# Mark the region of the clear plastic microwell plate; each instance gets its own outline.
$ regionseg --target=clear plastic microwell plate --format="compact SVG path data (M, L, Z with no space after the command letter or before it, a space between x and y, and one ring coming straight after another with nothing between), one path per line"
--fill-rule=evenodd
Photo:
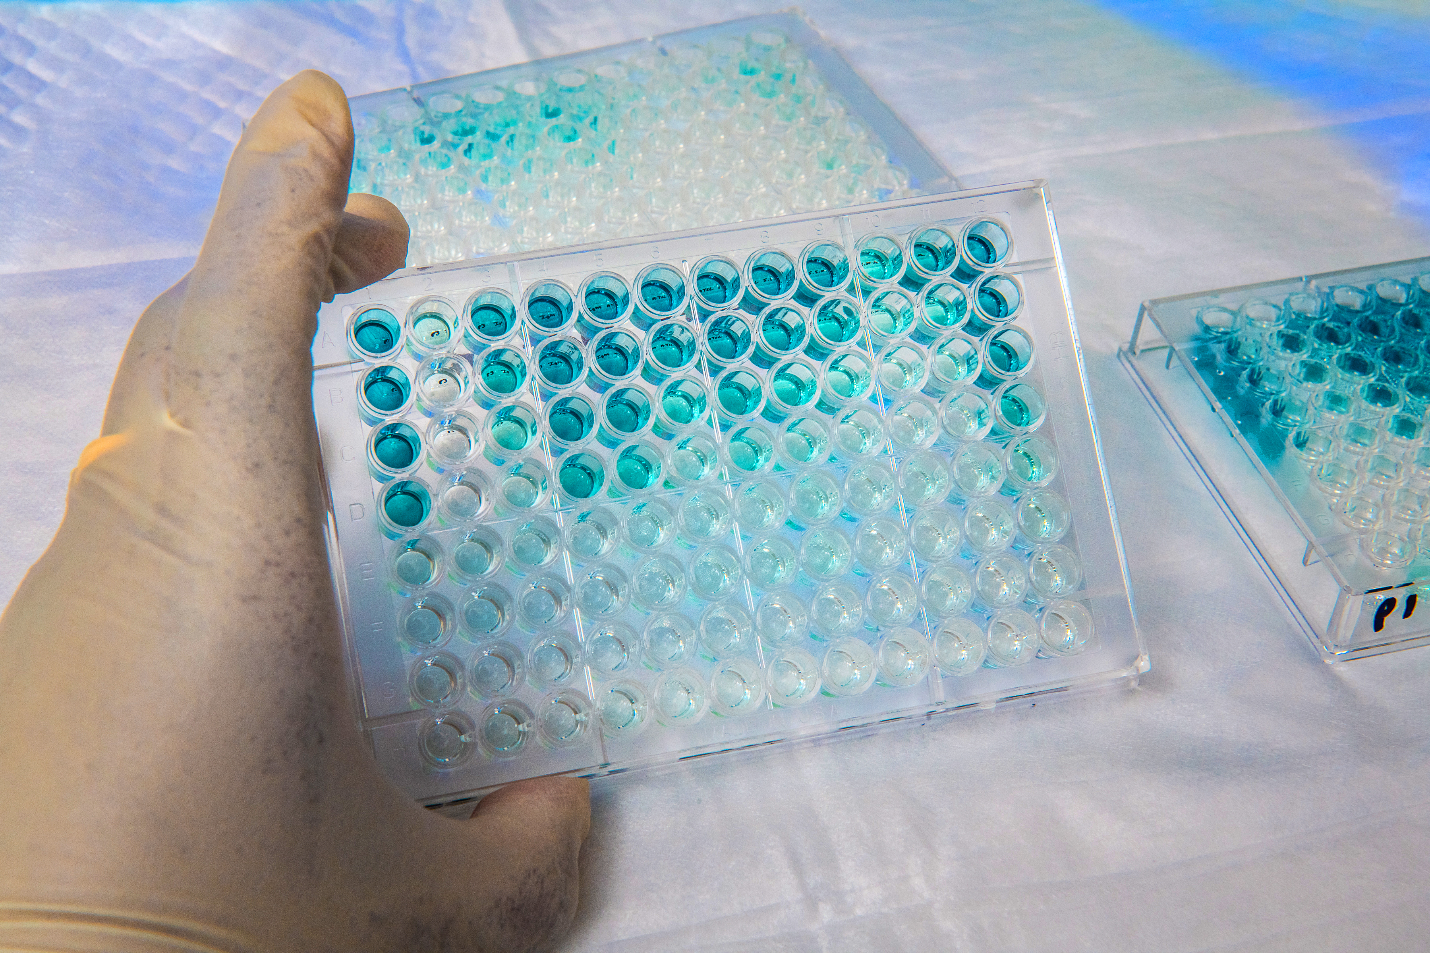
M1123 359L1325 659L1332 662L1430 642L1430 588L1430 425L1430 262L1428 258L1145 302Z
M436 804L518 778L560 772L589 775L1113 681L1133 681L1144 668L1045 195L1034 183L686 233L497 258L399 275L321 309L315 395L336 538L333 556L363 719L381 763L417 798Z
M752 18L352 99L356 141L352 189L384 195L401 208L413 230L408 262L413 266L866 203L956 187L948 173L802 17L787 13Z

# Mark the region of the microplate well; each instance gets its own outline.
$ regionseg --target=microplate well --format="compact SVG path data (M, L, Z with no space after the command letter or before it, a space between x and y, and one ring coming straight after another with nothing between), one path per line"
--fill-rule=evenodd
M314 393L335 536L332 555L362 722L386 771L418 800L438 805L523 777L555 773L590 775L1112 683L1133 682L1145 669L1049 209L1037 182L439 267L400 274L321 308Z
M1426 416L1430 403L1430 259L1419 259L1145 302L1122 358L1325 661L1338 661L1430 642L1430 533L1430 443Z
M352 190L381 194L401 208L412 230L408 262L413 266L852 205L954 188L956 181L802 16L789 12L749 18L595 50L355 97L351 101L356 137Z

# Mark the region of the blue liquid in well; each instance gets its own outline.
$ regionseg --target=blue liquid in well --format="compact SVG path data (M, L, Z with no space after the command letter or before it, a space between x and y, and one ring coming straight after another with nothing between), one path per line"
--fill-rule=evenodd
M842 285L847 277L848 271L847 261L840 261L836 263L826 258L818 256L809 256L805 262L805 272L808 279L814 286L822 290L832 290Z
M590 436L593 428L595 415L592 407L584 398L577 396L563 398L555 402L548 411L548 425L553 435L561 440L572 443L578 442Z
M815 323L821 337L831 345L838 346L851 342L858 335L861 323L857 307L851 302L838 299L833 299L820 306L814 317Z
M650 337L651 353L656 362L668 370L680 370L693 361L696 351L696 342L693 332L687 327L677 324L668 324L658 328Z
M1026 428L1031 426L1041 419L1041 409L1034 407L1010 391L1004 395L1000 403L1000 408L1003 418L1013 426L1019 428Z
M494 339L502 337L511 331L515 321L514 308L509 305L505 306L495 303L481 303L473 306L470 315L473 328L483 336Z
M584 301L587 311L597 320L608 323L613 322L619 318L623 310L622 300L612 291L601 288L591 288L586 292Z
M721 305L730 303L734 296L734 284L720 276L707 271L698 275L696 280L698 292L707 301L716 305Z
M650 310L659 313L668 313L677 307L677 298L675 289L667 282L652 278L642 283L641 292L642 299Z
M402 470L410 466L415 460L420 449L420 439L414 430L408 425L399 423L386 426L380 430L373 442L373 451L379 463L390 470Z
M484 383L493 394L505 395L513 393L526 381L526 365L519 353L505 349L490 352L483 360L481 373Z
M606 401L606 417L612 428L627 434L640 432L650 420L651 406L644 393L633 389L625 388L613 393Z
M938 286L923 297L924 309L930 323L939 328L959 328L965 321L968 305L967 297L956 285L947 284Z
M421 524L430 511L431 500L425 489L418 484L404 481L391 486L384 495L382 506L389 520L397 526L409 528Z
M870 279L877 281L891 280L898 275L902 264L901 260L895 256L887 254L877 248L867 247L860 250L859 255L860 264L863 271Z
M533 297L528 304L528 311L532 318L533 322L543 329L550 330L558 329L566 323L567 313L565 307L553 297L545 295L539 295Z
M793 262L781 253L775 252L766 252L751 266L750 277L753 287L766 298L775 299L782 297L793 288L795 271Z
M801 407L813 402L818 389L817 381L809 368L796 364L788 364L776 370L771 379L773 394L788 407Z
M985 315L996 320L1000 320L1008 317L1014 312L1016 303L1011 301L998 289L986 284L979 288L978 295L979 307Z
M993 243L984 237L970 233L965 243L965 247L969 258L980 265L989 265L997 260L997 250Z
M914 241L912 251L913 257L921 269L928 273L936 273L952 267L954 257L949 247L941 247L930 242L922 241Z
M625 485L633 489L647 489L659 479L660 469L658 460L647 457L632 446L620 454L616 463L617 474Z
M363 353L371 355L386 354L394 348L398 331L397 319L389 312L375 309L364 313L354 327L353 338L356 345Z
M392 413L404 405L410 392L410 384L404 372L397 368L377 368L370 372L364 380L363 393L368 404L381 413Z
M762 394L758 379L745 371L725 376L718 384L717 399L726 412L734 416L743 416L753 412L761 404Z
M788 353L803 344L806 333L804 322L800 320L798 313L783 309L766 314L761 321L761 329L764 342L770 348L781 353Z
M519 452L526 449L535 437L535 421L531 419L529 413L515 408L504 408L493 415L489 428L493 440L502 448L511 452Z
M559 387L568 385L576 381L585 370L584 359L579 348L569 341L555 341L544 345L538 355L538 369L543 379L551 385Z
M632 336L623 332L604 335L597 340L594 356L597 366L608 376L615 379L620 379L634 372L638 366L639 358L639 345Z
M747 472L755 472L762 468L772 455L773 448L759 432L746 429L732 436L729 446L730 457L736 467Z
M605 475L598 459L588 454L579 454L564 461L559 470L558 479L563 491L569 495L581 499L587 499L595 495L604 483Z
M1031 359L1031 349L1020 335L999 334L989 341L986 350L986 360L996 370L1006 375L1014 375L1026 368Z
M690 424L704 417L707 407L705 392L697 386L683 382L677 382L663 390L661 397L662 408L666 416L673 422L684 425Z
M706 329L706 341L711 353L720 360L733 363L744 358L749 352L752 342L750 328L743 319L730 315L713 319Z

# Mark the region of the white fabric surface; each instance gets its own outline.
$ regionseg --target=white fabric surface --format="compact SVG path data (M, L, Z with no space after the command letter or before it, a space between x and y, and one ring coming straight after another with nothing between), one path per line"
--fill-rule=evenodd
M567 949L607 951L1078 950L1377 950L1425 948L1430 925L1430 649L1324 666L1114 358L1142 299L1430 254L1425 226L1399 211L1402 195L1426 195L1424 180L1396 183L1343 132L1379 120L1424 130L1430 104L1412 97L1353 109L1300 103L1097 7L1071 1L889 4L812 0L804 10L953 172L970 185L1048 177L1152 670L1138 690L951 718L930 726L606 779L594 785L594 828L583 857L583 904ZM179 275L200 241L228 150L265 91L305 65L329 70L354 94L776 9L770 2L422 3L391 3L0 6L0 274L0 436L0 490L9 503L0 593L10 592L57 524L68 470L96 429L127 329L145 302ZM1337 6L1352 43L1285 21L1286 43L1343 43L1327 68L1348 73L1376 58L1386 5ZM1236 14L1259 26L1284 8L1267 3Z

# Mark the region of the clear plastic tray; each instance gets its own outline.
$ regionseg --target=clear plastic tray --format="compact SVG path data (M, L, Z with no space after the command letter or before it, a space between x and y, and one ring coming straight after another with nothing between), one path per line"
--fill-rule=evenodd
M384 768L417 799L437 805L522 777L561 772L590 775L1115 682L1133 682L1145 668L1050 214L1038 182L428 269L386 280L320 310L315 398L335 535L332 557L362 721Z
M1425 414L1430 404L1430 367L1424 362L1430 321L1430 259L1419 259L1145 302L1121 357L1326 661L1377 654L1430 642L1430 603L1425 600L1430 568L1430 536L1423 531L1430 516L1430 443Z
M860 204L957 187L947 172L800 14L781 12L351 99L357 136L352 188L381 194L398 204L413 229L409 257L412 266Z

